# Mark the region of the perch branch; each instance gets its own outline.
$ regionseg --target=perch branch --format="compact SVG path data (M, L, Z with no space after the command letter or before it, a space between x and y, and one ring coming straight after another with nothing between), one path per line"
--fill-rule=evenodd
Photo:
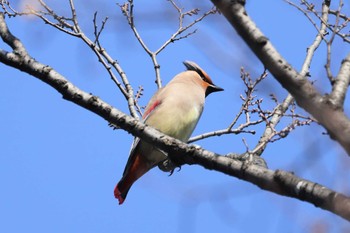
M107 121L144 140L169 153L170 158L178 163L195 164L200 165L208 169L217 171L252 183L263 189L285 196L296 198L313 204L319 207L332 212L350 221L350 198L323 186L300 178L291 173L279 170L275 171L216 154L194 145L189 145L180 141L163 134L132 117L127 115L95 96L79 89L52 68L35 60L24 50L24 46L19 39L12 35L8 29L4 18L4 14L0 12L0 36L6 44L10 45L13 50L11 53L0 48L0 62L29 74L44 82L62 94L63 98L76 104L96 114ZM17 54L16 51L23 51Z

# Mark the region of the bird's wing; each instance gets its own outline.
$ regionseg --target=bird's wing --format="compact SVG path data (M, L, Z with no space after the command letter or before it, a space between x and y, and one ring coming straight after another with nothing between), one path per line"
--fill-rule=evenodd
M142 117L143 121L146 122L148 117L153 114L152 113L152 112L161 105L162 102L159 97L163 91L163 88L161 88L155 93L147 105L145 109L144 113Z
M146 124L147 120L152 114L156 108L160 106L161 102L159 99L159 93L162 92L163 88L161 88L155 93L147 105L145 109L144 113L142 117L142 121ZM123 173L124 174L126 173L130 166L134 161L135 150L137 146L140 142L140 138L136 137L135 137L131 146L130 153L129 151L129 156L125 169Z

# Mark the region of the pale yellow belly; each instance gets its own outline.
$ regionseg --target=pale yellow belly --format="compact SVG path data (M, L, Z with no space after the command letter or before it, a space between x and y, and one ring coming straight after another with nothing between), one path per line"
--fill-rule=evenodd
M201 109L192 108L188 111L178 111L178 109L175 109L167 111L159 111L154 114L157 117L151 116L148 120L147 118L146 124L147 124L170 136L186 142L191 135L198 121L201 114Z

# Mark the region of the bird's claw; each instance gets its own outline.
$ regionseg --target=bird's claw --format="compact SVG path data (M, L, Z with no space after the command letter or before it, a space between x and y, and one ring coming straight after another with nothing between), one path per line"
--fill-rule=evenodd
M179 167L173 163L170 159L166 159L164 160L158 164L159 169L165 172L173 171L176 167Z
M174 172L176 168L175 168L171 170L169 176L171 176ZM176 167L178 168L178 172L177 170L178 173L181 169L181 166Z
M177 167L178 169L178 173L181 169L181 166L175 165L171 160L167 159L164 160L158 164L159 169L165 172L170 172L169 176L171 176L174 172Z

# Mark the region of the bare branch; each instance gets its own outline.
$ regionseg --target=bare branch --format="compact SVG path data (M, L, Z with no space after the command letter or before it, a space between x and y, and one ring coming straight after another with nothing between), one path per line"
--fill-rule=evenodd
M312 59L313 58L315 53L325 36L327 32L327 25L328 19L329 5L324 2L322 6L322 13L320 30L318 30L318 33L313 43L309 46L307 50L307 54L305 59L301 70L300 73L301 76L309 76L309 70L311 65Z
M275 97L273 99L276 103L277 107L273 111L265 110L261 107L262 99L257 99L253 94L256 90L257 85L267 77L266 69L256 80L252 79L249 73L245 72L243 68L241 68L241 79L246 86L245 95L246 96L240 95L240 97L243 102L240 109L231 123L227 128L206 133L191 138L188 142L192 142L215 136L218 136L230 134L238 134L242 133L255 134L256 130L247 130L248 127L260 124L265 122L266 128L264 133L261 137L257 146L251 151L247 151L248 153L260 156L267 144L267 143L276 141L284 137L297 127L307 125L314 121L313 119L295 113L292 100L288 104L280 105ZM277 123L276 119L280 119L283 117L288 117L292 119L292 122L283 129L279 131L275 130ZM237 128L233 129L234 126L242 116L245 116L245 122L240 124ZM290 105L292 105L291 114L287 114L285 113L288 109ZM254 115L256 116L257 120L251 120ZM284 105L283 112L281 109Z
M255 130L245 130L250 126L256 125L261 123L265 121L261 116L258 120L252 121L250 115L252 113L261 114L265 115L265 111L264 111L255 106L259 105L261 100L255 100L255 96L253 96L256 87L262 80L266 78L267 74L266 70L260 75L261 76L254 81L250 76L250 74L244 71L243 66L241 69L241 78L244 83L246 87L245 93L245 97L241 95L240 97L243 102L239 111L236 115L232 122L226 129L218 130L211 132L206 133L190 138L188 142L192 142L196 141L215 136L219 136L227 134L238 134L243 133L256 134ZM244 113L246 117L246 122L241 124L234 130L233 127Z
M336 109L328 100L328 96L322 96L309 81L302 76L281 56L268 39L257 27L248 15L243 5L244 1L212 0L213 3L220 9L223 14L236 30L264 65L273 75L287 91L291 93L296 100L297 104L313 115L314 118L327 129L332 139L337 140L350 156L350 121L341 109Z
M199 9L194 9L183 13L183 9L177 6L173 0L168 0L177 11L178 13L178 17L179 25L177 31L165 42L155 51L152 51L143 40L137 29L135 25L133 10L134 8L133 0L127 0L129 1L123 4L118 4L122 12L125 16L137 40L144 50L150 56L154 66L156 78L156 83L158 88L162 88L162 84L160 72L160 66L157 60L157 55L165 49L169 44L174 42L188 37L194 34L197 30L190 32L185 35L181 36L183 33L189 29L209 15L211 14L215 14L217 11L213 8L186 26L183 25L183 20L185 16L190 16L198 14Z
M275 108L275 112L266 128L257 145L252 151L251 153L255 154L260 155L262 154L266 147L268 142L274 137L277 132L274 129L280 121L280 120L288 109L290 105L295 101L291 94L288 94L283 103L279 105ZM306 77L310 75L309 72L312 60L317 49L324 38L325 33L326 35L328 17L329 5L323 3L322 8L322 18L320 30L316 25L314 25L318 32L312 44L308 47L306 56L304 60L303 65L301 69L300 74L302 77ZM313 24L315 24L310 18L306 12L301 8L288 0L284 0L304 13Z
M341 10L344 4L342 0L340 0L338 8L336 11L330 9L330 1L323 1L322 8L322 14L320 15L315 9L314 5L305 0L301 0L301 5L303 5L307 8L305 10L301 7L293 3L288 0L285 0L286 2L295 7L302 12L311 22L319 32L319 34L326 43L327 53L327 58L325 68L326 68L327 76L332 85L335 80L331 70L331 61L332 53L331 49L335 36L338 36L342 38L344 42L350 42L349 38L349 34L344 34L340 32L347 26L350 21L350 18L343 14L341 14ZM314 14L320 21L321 23L321 29L319 30L309 14L310 13ZM334 25L330 24L328 17L329 14L336 16ZM328 34L327 29L328 29L332 32L329 40L324 37ZM340 21L341 18L344 22L342 24ZM325 33L320 33L323 31Z
M128 22L137 40L142 47L145 51L151 58L152 62L153 62L156 76L156 83L158 88L162 88L162 83L160 73L160 65L158 64L157 57L156 59L157 54L151 51L143 40L138 31L135 25L134 18L134 7L133 0L128 0L128 2L123 4L123 5L118 4L123 14L125 15Z
M333 25L329 24L325 21L323 21L323 17L319 15L319 14L315 9L314 4L310 3L309 2L305 0L301 0L301 4L306 6L307 7L307 11L312 12L322 23L326 24L327 28L343 39L344 42L350 43L350 41L347 35L345 34L340 33L342 29L346 27L346 26L350 20L349 17L346 16L340 13L341 10L343 6L344 5L342 0L340 0L338 10L336 11L330 9L329 10L328 13L336 16L336 21L338 21L338 22ZM331 1L327 0L323 0L323 4L327 5L329 9L330 6ZM340 25L339 26L339 19L343 19L344 23Z
M327 62L325 66L327 73L327 75L331 83L331 84L334 82L334 78L331 71L331 58L332 52L331 50L334 39L337 34L337 29L336 29L339 23L339 13L336 16L336 25L334 30L332 30L332 34L330 39L328 40L326 44L327 44ZM340 4L341 6L341 2L340 0ZM339 12L341 11L337 11Z
M345 97L350 83L350 52L344 60L343 60L341 65L340 70L335 80L330 98L334 105L338 106L342 108L344 104Z
M74 1L73 0L69 0L71 10L72 18L73 23L75 28L74 29L77 33L81 33L81 30L78 23L76 11L74 4Z
M221 136L227 134L239 134L244 133L253 134L257 133L253 130L244 130L249 126L258 124L262 122L262 120L257 120L259 121L248 122L244 124L242 124L236 129L227 129L229 128L214 131L202 134L192 137L188 140L188 143L190 143L201 140L207 138L217 136Z
M141 37L137 29L136 28L134 21L134 14L133 16L134 9L133 11L134 7L133 0L128 0L128 3L124 3L123 5L118 4L118 5L122 11L123 14L125 15L128 22L136 38L142 47L146 52L148 54L151 56L152 54L152 52L148 47Z
M322 35L321 30L322 29L319 29L316 23L309 14L309 11L313 9L308 5L308 4L303 1L302 2L303 5L307 5L307 10L304 10L303 8L288 0L283 0L287 3L292 6L296 8L305 15L306 18L308 19L318 32L319 35ZM325 22L327 22L326 20Z
M59 30L73 36L80 38L87 45L91 48L98 58L98 59L105 68L113 81L117 86L121 92L124 96L128 103L129 110L132 116L136 118L140 118L139 117L136 110L133 90L124 71L123 70L116 60L113 59L105 50L101 45L99 41L96 42L96 36L100 36L95 34L95 42L89 39L80 28L78 23L77 16L73 0L69 0L71 11L71 18L63 17L56 14L43 0L39 0L39 2L46 12L39 11L33 8L29 8L30 12L25 14L32 14L40 18L47 24L54 27ZM123 83L123 85L119 82L117 78L112 69L114 69L119 75ZM52 21L46 17L46 15L51 17L58 22ZM97 26L94 20L94 25L95 31ZM103 22L101 30L103 29L105 22ZM3 3L1 2L2 7L5 7ZM72 21L72 24L68 23Z
M344 20L348 22L350 20L349 17L344 14L341 13L337 11L333 10L330 9L329 12L329 14L335 15L339 15L337 16Z
M139 117L135 109L135 105L134 94L133 89L128 80L125 73L117 61L118 60L115 60L108 54L104 48L97 48L91 40L83 34L81 34L81 38L95 53L98 57L100 62L102 63L109 73L113 80L117 81L116 77L115 76L111 70L111 66L117 71L121 78L124 84L126 91L124 94L128 102L129 109L132 116L138 119ZM116 82L120 90L124 90L121 85L118 80L118 82Z
M238 113L229 126L228 129L233 129L231 128L235 125L242 114L244 112L248 113L247 112L248 108L251 104L254 98L252 95L254 92L257 85L264 79L265 79L268 73L267 73L265 69L264 71L260 77L257 80L253 81L252 80L248 72L247 74L242 67L241 70L241 78L243 81L246 87L246 92L245 90L246 98L242 97L240 98L244 101L242 104L240 109ZM249 122L249 118L248 115L246 121Z
M177 6L173 0L169 0L171 3L177 10L179 14L178 19L179 17L179 26L177 31L154 53L158 54L166 47L171 43L181 39L186 38L190 35L194 33L195 33L195 31L191 32L184 36L180 37L178 36L180 35L199 22L209 15L214 14L218 11L213 7L212 9L204 13L203 15L196 19L191 23L186 26L183 25L183 19L186 15L190 15L197 14L199 10L198 9L194 9L190 11L186 12L184 12L181 8Z
M18 38L15 37L9 30L4 19L4 16L2 12L0 12L0 30L0 35L3 41L10 46L13 50L15 54L18 54L22 56L27 56L28 54L25 48Z
M139 114L139 115L143 115L143 110L142 112L140 105L139 107L138 101L141 97L143 94L144 88L141 86L139 86L139 88L135 96L135 105L137 110Z
M188 145L180 141L163 134L156 130L144 124L138 120L121 112L94 95L86 93L75 86L52 68L37 61L26 53L7 52L0 49L0 62L3 63L27 73L46 83L62 94L63 98L76 104L96 114L115 125L152 144L169 153L171 159L180 163L194 164L198 164L206 168L218 171L250 182L265 190L271 191L278 194L295 198L306 201L326 210L330 211L350 221L350 198L315 183L300 178L290 173L278 170L274 171L258 166L245 163L225 156L221 156L193 145ZM13 49L20 48L24 48L23 44L14 36L10 33L5 22L3 13L0 13L0 35L6 44L15 45Z
M39 1L40 5L46 10L46 12L38 11L30 6L28 6L29 10L30 10L30 14L33 14L40 18L46 23L52 26L61 31L73 36L78 36L78 33L75 28L73 24L68 23L73 21L72 18L62 17L56 14L44 1L40 0ZM46 17L45 16L45 15L53 17L53 19L57 21L57 23L52 22L51 20Z
M101 49L101 45L99 39L102 32L103 31L108 19L108 17L104 17L106 18L102 21L102 25L101 25L100 29L98 29L97 22L97 11L96 13L95 11L93 20L94 28L94 33L95 37L94 44L97 44Z
M269 122L266 126L265 130L263 134L260 138L258 143L255 148L251 151L249 152L252 154L261 155L266 148L267 145L270 140L275 136L276 132L274 129L280 121L284 114L288 109L291 104L294 100L292 96L289 94L283 102L282 104L279 104L275 107L274 112Z

